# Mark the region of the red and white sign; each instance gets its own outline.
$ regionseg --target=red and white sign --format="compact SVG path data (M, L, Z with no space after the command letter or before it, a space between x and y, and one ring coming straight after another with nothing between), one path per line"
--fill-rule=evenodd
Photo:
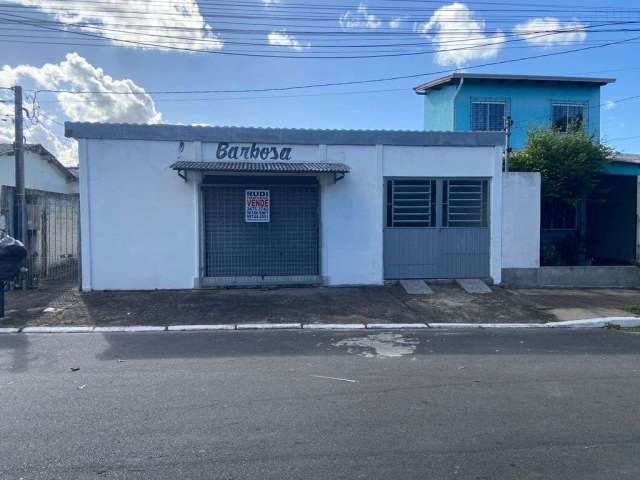
M250 223L266 223L270 222L270 190L245 190L245 222Z

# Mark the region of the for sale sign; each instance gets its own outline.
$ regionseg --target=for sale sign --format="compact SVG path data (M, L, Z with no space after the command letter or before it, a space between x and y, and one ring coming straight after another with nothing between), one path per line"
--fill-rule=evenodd
M250 223L266 223L270 222L270 190L251 190L247 189L245 192L245 222Z

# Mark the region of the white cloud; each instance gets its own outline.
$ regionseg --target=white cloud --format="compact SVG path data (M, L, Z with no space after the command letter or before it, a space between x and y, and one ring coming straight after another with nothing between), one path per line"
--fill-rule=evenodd
M554 17L545 17L543 18L533 18L525 23L516 25L513 30L515 34L529 43L543 46L562 45L566 45L576 41L581 42L585 40L587 35L583 24L576 19L569 22L563 22Z
M76 121L127 123L158 123L162 121L162 114L157 111L153 100L143 89L130 79L115 79L108 75L100 68L93 66L77 53L69 53L59 64L46 64L41 67L22 65L14 67L5 64L0 71L0 85L10 85L26 81L32 82L36 88L105 92L98 95L76 95L62 92L56 94L57 106L65 118ZM25 133L28 143L41 143L66 164L76 163L75 142L62 138L55 133L57 119L54 114L39 114L39 123L28 123ZM13 122L0 122L0 142L13 141ZM37 100L44 101L47 97L42 93ZM43 110L51 111L48 103ZM10 104L0 104L10 109ZM24 103L29 108L29 102Z
M168 50L167 46L187 49L204 50L218 50L223 48L223 41L204 20L196 0L164 0L160 2L150 2L146 0L130 0L126 2L119 0L102 0L99 5L88 5L85 0L66 0L63 7L59 0L9 0L23 5L39 7L43 11L52 14L58 21L69 25L81 22L90 22L96 24L98 28L88 26L78 27L85 31L111 38L113 43L136 48ZM143 45L127 42L140 42L154 45ZM110 29L119 31L106 31L100 29ZM168 38L172 36L180 38Z
M493 58L498 54L505 39L504 35L500 32L490 35L485 32L485 22L476 18L474 13L466 5L457 2L437 9L427 22L416 25L416 31L424 37L432 41L436 46L437 52L435 56L435 62L441 65L455 65L459 67L471 60Z
M402 24L407 18L408 17L394 17L393 19L388 22L390 28L395 29L399 28Z
M608 100L604 103L604 109L606 110L610 110L614 109L617 105L616 101Z
M349 28L362 29L366 28L371 29L375 29L382 26L382 22L375 14L371 14L368 12L368 8L365 4L361 2L355 11L347 10L339 19L339 23L342 28Z
M302 44L291 35L284 30L269 32L268 39L268 43L271 45L288 47L292 49L297 51L301 51L310 47L309 43Z

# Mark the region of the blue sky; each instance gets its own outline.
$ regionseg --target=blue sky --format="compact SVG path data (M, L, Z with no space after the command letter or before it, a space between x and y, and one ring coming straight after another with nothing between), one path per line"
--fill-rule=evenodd
M74 162L74 149L62 136L61 123L66 120L137 121L280 127L422 129L422 101L410 88L440 75L370 84L264 93L144 95L143 91L237 90L317 83L351 81L469 67L479 64L564 51L640 36L640 7L629 7L629 1L581 0L560 5L547 1L498 0L459 3L427 1L375 0L368 2L289 0L147 0L131 0L68 0L63 13L61 0L0 0L0 65L0 86L19 81L27 89L138 91L138 96L103 95L95 102L78 101L79 96L37 93L39 124L30 126L28 140L46 143L67 163ZM619 45L471 70L477 72L610 76L618 80L602 90L603 102L640 94L639 40ZM640 106L640 99L611 104L602 110L602 132L618 150L640 153L640 136L640 128L634 114ZM373 52L411 52L437 49L441 52L396 57L321 59L308 57L334 52L338 55L361 55ZM262 58L221 54L239 52L246 54L289 55L297 58ZM10 131L5 102L5 121L0 123L0 141L7 141ZM160 7L183 13L177 16L155 14ZM191 48L197 52L164 50L163 45ZM419 46L372 47L376 44L413 43ZM135 36L141 23L149 25L144 36ZM238 47L237 41L263 44ZM130 44L141 39L149 45ZM167 41L173 35L180 40Z

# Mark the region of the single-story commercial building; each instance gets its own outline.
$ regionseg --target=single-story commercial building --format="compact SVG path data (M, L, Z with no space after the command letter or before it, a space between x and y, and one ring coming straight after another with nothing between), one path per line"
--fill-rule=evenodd
M483 278L500 284L502 268L539 267L540 176L532 173L502 173L504 135L497 133L320 130L150 125L66 123L66 135L79 141L80 172L82 290L129 289L184 289L210 286L284 284L382 284L385 280L409 278Z

